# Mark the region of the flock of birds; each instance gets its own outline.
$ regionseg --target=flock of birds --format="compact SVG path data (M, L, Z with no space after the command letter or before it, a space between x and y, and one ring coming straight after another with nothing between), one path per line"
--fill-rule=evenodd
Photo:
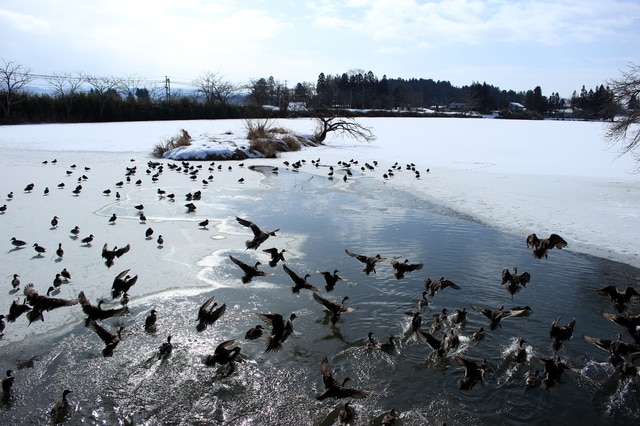
M103 308L104 299L95 304L81 291L76 298L67 299L55 297L63 284L71 281L71 273L65 267L43 295L30 282L22 288L23 300L13 300L7 316L0 315L0 334L5 330L6 322L13 323L24 315L29 323L44 321L44 314L55 309L79 305L84 315L84 325L104 343L103 357L112 357L122 339L123 325L111 332L102 322L107 319L129 315L129 295L138 279L128 268L116 274L111 287L112 304L119 300L120 307ZM476 384L484 382L484 375L493 369L486 360L465 358L458 350L467 315L466 307L451 313L444 309L427 324L423 323L422 311L430 305L430 300L445 289L460 290L461 286L443 277L433 280L427 277L415 310L404 312L410 318L407 333L418 342L426 343L432 351L430 356L440 359L452 357L456 364L464 368L464 375L456 381L460 391L471 391ZM268 266L274 270L280 265L292 284L292 293L312 292L312 297L326 312L332 327L341 321L342 314L355 312L356 308L347 304L348 295L334 301L328 296L343 279L337 271L316 271L323 277L326 296L321 296L322 289L308 281L312 274L294 271L287 263L284 249L275 247L263 248L263 244L278 233L280 229L265 230L247 218L235 217L237 224L251 231L251 238L245 242L245 250L260 250L269 256ZM584 336L585 340L609 352L609 360L626 378L638 374L634 362L640 353L640 316L623 315L631 301L640 300L640 294L630 287L621 291L611 284L597 292L612 299L618 314L603 313L603 317L625 327L635 343L624 342L619 334L617 341ZM558 316L550 326L549 334L554 355L546 358L537 357L535 361L543 367L542 375L535 367L526 377L525 386L549 388L560 382L563 374L572 369L558 354L563 344L572 338L576 325L575 319L563 325ZM351 399L367 398L372 392L345 385L349 378L339 381L335 378L328 357L323 357L319 367L324 389L314 396L319 400L329 398L349 400L334 410L327 418L340 424L351 424L357 416ZM288 315L270 312L261 312L256 315L263 322L247 330L243 338L250 340L265 338L265 353L280 351L294 332L295 311ZM377 274L376 267L390 265L397 280L423 268L423 262L412 263L407 259L358 253L345 248L346 255L363 264L364 275ZM204 364L211 366L219 365L223 376L232 374L243 357L237 341L241 337L235 336L219 343L212 354L203 359ZM529 306L493 309L472 304L471 309L487 318L490 332L500 327L503 319L529 316L533 312ZM194 315L197 319L196 332L202 333L228 311L225 303L218 305L214 295L206 298ZM165 168L188 175L192 181L197 181L204 166L183 161L171 163L149 162L146 173L157 183ZM556 233L542 239L531 233L525 240L535 259L545 259L553 248L560 249L567 247L567 242ZM501 283L512 296L525 288L532 278L529 273L503 268ZM229 255L229 260L242 271L241 282L247 284L257 277L268 277L276 274L260 268L262 262L248 263L236 256ZM69 419L72 409L66 397L73 391L64 388L60 399L51 406L50 414L55 423ZM396 335L380 343L370 330L364 342L368 350L397 354ZM110 248L105 242L100 255L109 269L131 250L130 245ZM39 258L48 252L45 247L11 237L12 251L21 251L31 246ZM524 345L527 341L521 337L512 356L515 363L523 364L532 361ZM161 361L172 355L172 335L157 347L156 358ZM185 194L187 213L195 212L203 191ZM393 408L379 417L378 424L400 424L401 418ZM157 309L150 309L143 328L152 334L157 331ZM12 370L7 370L2 386L4 397L10 398L15 377ZM94 241L93 233L80 239L80 227L76 225L70 231L71 236L89 248ZM358 162L352 160L338 164L344 172L345 182ZM126 183L142 184L142 179L133 181L137 167L126 167ZM21 289L20 274L14 273L11 283L13 294ZM174 202L178 197L158 188L158 198ZM482 327L468 336L470 340L481 340L487 331ZM73 191L74 196L80 196L86 175L82 175ZM145 223L144 206L140 204L135 206L140 223ZM396 164L383 175L384 179L390 179L401 167ZM60 242L55 252L58 260L64 259L64 250ZM297 172L305 161L284 164ZM108 226L114 226L119 218L114 212L107 221ZM125 181L116 182L115 198L120 199L119 189L123 188ZM53 216L50 229L57 229L61 218ZM146 239L152 239L155 231L149 226L144 233ZM419 180L420 174L412 164L406 166ZM375 163L362 165L362 170L374 170ZM36 185L28 184L23 193L31 193ZM156 240L160 248L165 242L160 234ZM214 179L211 175L201 182L205 186ZM198 222L199 227L208 227L209 220ZM106 188L102 193L109 197L114 191ZM0 211L4 216L8 210L5 204ZM334 168L330 167L329 178L333 179ZM11 201L15 196L12 191L6 198ZM321 164L319 159L311 162L317 167ZM216 170L212 162L208 172ZM49 189L45 188L44 195L48 195Z

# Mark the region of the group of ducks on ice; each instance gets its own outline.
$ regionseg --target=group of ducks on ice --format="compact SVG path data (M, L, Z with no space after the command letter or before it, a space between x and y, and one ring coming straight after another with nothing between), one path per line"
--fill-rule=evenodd
M86 315L84 325L95 333L104 343L103 356L112 356L122 337L123 326L113 333L102 326L99 321L128 314L128 293L139 277L129 275L129 268L118 274L112 283L112 299L121 299L122 307L106 309L102 307L103 301L94 306L82 291L75 300L52 297L64 280L69 281L72 277L65 267L57 276L46 295L41 295L32 283L23 287L25 302L13 301L8 316L0 315L0 334L5 329L5 320L11 323L24 314L30 322L44 320L43 313L57 308L79 304ZM423 327L421 311L438 292L448 288L459 290L460 286L443 277L436 280L424 279L425 288L416 310L405 313L411 317L409 332L433 349L433 356L442 357L458 348L460 342L455 326L466 321L466 309L457 309L451 316L444 308L429 326L429 332ZM585 340L609 352L609 360L626 377L636 375L635 355L640 354L640 315L634 316L603 313L604 317L626 328L636 343L625 343L619 334L617 341L584 336ZM285 264L284 250L273 247L262 250L270 255L269 267L275 268L280 261L284 271L293 282L292 293L308 290L313 292L313 299L325 308L333 326L343 314L353 312L356 308L346 305L347 297L338 302L319 295L319 288L308 282L309 274L301 276ZM316 399L335 398L366 398L370 392L346 385L347 377L340 381L334 378L329 360L326 356L320 363L320 371L325 389L316 395ZM271 328L266 339L266 352L279 351L293 331L294 312L287 317L277 313L259 313L258 317ZM362 255L346 249L345 254L364 264L364 274L376 273L376 266L385 263L391 265L396 279L401 279L408 273L422 269L423 263L400 262L398 257L386 258L379 255ZM560 381L563 373L572 369L556 355L549 358L537 358L543 366L542 377L537 369L526 376L526 388L542 384L546 389ZM224 377L235 371L235 363L242 360L240 347L235 344L235 339L228 339L219 344L213 354L204 357L204 364L212 366L219 364ZM484 374L492 369L485 360L477 361L455 355L455 362L465 369L465 375L456 382L460 390L468 391L484 380ZM202 332L226 313L226 304L218 305L212 296L204 300L197 313L196 332ZM490 330L495 330L504 318L528 316L532 311L528 306L522 307L491 309L471 305L472 309L488 317ZM555 233L542 240L532 233L526 239L526 246L533 248L533 256L538 259L548 256L549 250L566 248L567 242ZM631 301L640 299L640 294L629 286L622 292L612 285L597 291L611 298L620 314ZM252 221L236 216L237 223L251 230L253 237L246 242L246 248L256 250L266 241L277 233L279 229L264 231ZM554 352L558 351L563 343L572 337L576 324L575 319L565 325L559 325L560 316L551 323L550 335ZM526 286L530 279L529 273L503 268L502 283L512 296ZM259 268L260 262L251 265L230 254L229 259L243 271L242 282L249 283L254 277L274 275ZM65 389L60 400L53 405L50 414L54 420L65 420L69 413L70 407L67 397L71 390ZM394 335L380 344L370 331L365 341L367 348L392 353L396 350ZM353 421L356 412L350 401L331 414L342 425ZM109 249L105 243L101 254L109 268L115 260L128 252L131 246ZM319 272L325 278L325 290L330 293L342 279L335 270ZM156 359L163 360L172 354L173 343L170 334L157 350ZM516 363L528 362L524 339L519 339L513 356ZM2 380L3 397L9 398L15 378L11 369ZM391 410L378 418L379 424L393 424L400 421L397 411ZM156 331L157 310L152 309L146 318L144 328L148 331ZM245 339L253 340L262 337L264 328L259 324L245 332ZM439 339L433 335L448 322L451 326L449 332ZM17 251L29 244L14 237L10 242ZM472 340L483 339L485 331L482 327L471 335ZM195 209L193 194L187 194L187 209ZM47 250L35 242L32 246L39 257ZM14 274L11 284L16 291L20 285L19 274ZM149 169L159 169L156 178L162 171L162 164L149 162ZM81 240L83 244L90 246L94 238L91 234ZM60 259L65 255L60 243L55 253ZM135 173L135 168L127 168L127 180ZM78 239L79 229L76 225L70 232ZM51 222L53 228L58 227L58 217L54 217ZM144 235L149 239L154 231L149 227ZM112 224L118 219L114 213L108 221ZM165 196L165 191L157 190L161 199ZM163 245L163 236L158 236L158 244ZM142 205L136 206L142 219ZM183 161L182 165L186 170L190 165ZM26 187L24 192L30 192L33 188ZM209 221L198 223L206 227Z

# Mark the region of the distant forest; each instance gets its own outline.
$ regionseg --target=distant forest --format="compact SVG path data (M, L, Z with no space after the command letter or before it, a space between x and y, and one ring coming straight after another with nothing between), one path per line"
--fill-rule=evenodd
M515 92L484 83L475 82L468 86L456 87L449 82L426 79L379 78L371 72L351 71L336 76L320 73L315 83L302 82L290 87L272 77L255 79L242 86L231 84L216 73L206 73L185 85L189 88L174 90L168 77L165 82L151 82L136 78L98 77L77 74L35 75L21 65L4 61L4 68L0 62L0 123L5 124L71 122L92 122L287 117L306 116L329 113L335 115L364 116L474 116L490 114L500 118L541 119L549 117L595 120L611 120L613 116L631 105L617 105L609 88L601 86L590 89L583 87L568 98L562 98L557 92L544 96L539 86L525 92ZM30 84L37 80L46 81L46 89L32 90Z

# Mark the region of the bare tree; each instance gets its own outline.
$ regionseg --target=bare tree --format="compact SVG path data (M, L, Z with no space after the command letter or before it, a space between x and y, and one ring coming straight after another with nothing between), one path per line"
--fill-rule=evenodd
M113 77L95 76L89 76L86 80L91 87L93 92L97 96L99 104L99 117L102 118L107 103L110 97L117 96L117 89L122 86L121 80Z
M0 95L2 99L0 106L2 108L4 120L7 121L10 115L12 106L19 102L16 98L16 96L33 78L29 69L24 67L20 64L10 61L8 62L3 59L3 64L0 70Z
M344 117L330 116L326 117L322 115L319 115L315 117L317 124L314 134L314 140L319 143L323 143L328 133L333 132L337 132L360 141L370 142L374 140L375 136L372 132L370 128L365 127L358 123L353 118Z
M628 70L623 73L622 78L609 82L610 89L615 103L624 107L624 114L616 117L610 124L606 133L606 138L613 144L619 144L621 155L631 153L636 160L637 166L635 171L640 172L640 152L637 151L640 146L640 105L637 104L640 97L640 66L631 64Z
M63 100L65 105L65 112L68 119L78 96L78 94L82 86L85 82L85 77L80 71L74 74L68 73L63 73L59 74L55 73L50 76L46 77L46 80L53 89L55 94Z
M232 83L223 80L219 74L208 71L193 81L193 85L198 88L198 94L204 97L205 104L213 104L217 102L223 104L227 104L230 98L235 92L237 89Z

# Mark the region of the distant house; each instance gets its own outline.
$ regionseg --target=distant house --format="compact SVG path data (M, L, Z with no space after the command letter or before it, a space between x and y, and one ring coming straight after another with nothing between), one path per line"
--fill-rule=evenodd
M448 105L448 110L451 111L464 111L466 108L466 104L461 102L453 102Z
M508 109L512 111L517 111L517 112L526 110L525 106L517 102L509 102Z

